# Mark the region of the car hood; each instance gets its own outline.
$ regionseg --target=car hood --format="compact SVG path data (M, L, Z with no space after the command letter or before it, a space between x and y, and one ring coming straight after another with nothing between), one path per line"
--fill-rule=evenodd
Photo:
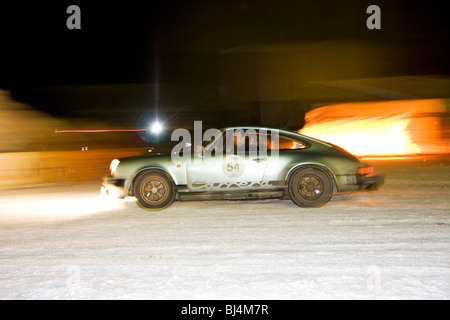
M135 160L140 160L144 159L153 160L166 160L171 158L171 155L168 153L163 153L159 154L155 154L141 155L131 156L119 159L121 163Z

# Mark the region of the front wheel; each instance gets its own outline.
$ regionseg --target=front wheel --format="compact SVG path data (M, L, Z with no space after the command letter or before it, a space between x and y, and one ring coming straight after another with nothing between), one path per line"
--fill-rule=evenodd
M295 204L301 207L319 207L327 203L330 199L332 194L333 188L331 181L327 174L320 169L309 167L310 168L299 169L293 173L289 181L288 187L290 197Z
M149 171L139 176L136 181L134 187L134 193L140 205L145 208L150 209L163 209L171 205L175 199L175 190L173 182L162 172L155 170L153 171Z

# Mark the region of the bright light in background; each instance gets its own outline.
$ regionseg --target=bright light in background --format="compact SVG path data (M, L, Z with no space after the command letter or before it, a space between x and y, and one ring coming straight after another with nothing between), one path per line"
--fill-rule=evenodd
M444 152L445 143L442 139L439 118L445 110L445 103L439 99L430 99L428 100L406 100L375 102L339 104L322 107L312 110L306 114L306 125L298 132L312 137L335 144L358 156L384 156L388 157L395 156L409 156L424 153L436 154Z
M138 134L140 138L148 143L155 143L161 141L166 137L167 131L167 121L163 115L155 111L146 111L139 115L136 124L136 128L147 128L146 132L139 132Z
M356 155L404 155L420 153L420 148L412 142L407 129L410 120L397 117L390 117L385 119L361 119L339 120L311 125L302 130L301 133L307 135L315 137L321 140L331 142L339 146Z
M150 131L151 133L158 134L162 132L163 128L162 124L156 120L156 121L151 124Z

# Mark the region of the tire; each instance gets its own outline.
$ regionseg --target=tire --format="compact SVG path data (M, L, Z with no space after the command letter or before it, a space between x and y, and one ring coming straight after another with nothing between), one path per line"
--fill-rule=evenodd
M175 186L171 179L163 172L156 170L150 170L138 176L134 184L134 193L140 206L147 209L161 210L170 206L175 201Z
M331 198L333 190L333 186L330 177L323 171L314 167L307 167L309 168L299 169L294 172L289 180L288 189L291 200L297 205L301 207L320 207L327 203Z

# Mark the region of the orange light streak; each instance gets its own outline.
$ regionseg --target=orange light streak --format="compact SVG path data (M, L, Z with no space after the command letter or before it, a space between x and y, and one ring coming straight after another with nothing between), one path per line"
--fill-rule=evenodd
M327 106L315 109L307 113L305 127L298 132L312 137L335 144L358 156L389 156L411 156L432 151L439 152L439 145L442 144L439 137L440 128L436 125L430 126L431 119L435 119L442 110L442 100L434 99L435 100L391 101L367 103L352 103Z
M313 124L301 130L301 133L307 135L336 144L350 152L357 155L383 155L416 154L421 152L420 147L411 141L407 128L410 120L399 117L361 119L348 119L331 121L324 123Z

